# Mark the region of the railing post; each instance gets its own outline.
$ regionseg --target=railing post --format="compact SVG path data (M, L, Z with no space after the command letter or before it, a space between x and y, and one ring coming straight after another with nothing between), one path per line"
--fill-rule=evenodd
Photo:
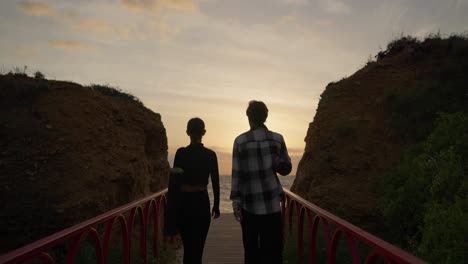
M297 230L297 246L298 246L297 250L298 260L298 264L301 263L302 263L303 255L303 230L304 214L305 208L303 207L302 206L297 215L298 219L297 220L298 229Z
M105 230L103 238L103 247L102 245L103 251L103 262L107 264L108 262L109 253L110 239L113 226L114 223L116 218L112 218L106 222L105 226Z

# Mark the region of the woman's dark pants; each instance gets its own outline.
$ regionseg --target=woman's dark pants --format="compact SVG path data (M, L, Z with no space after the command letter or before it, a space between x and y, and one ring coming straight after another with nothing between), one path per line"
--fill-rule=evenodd
M183 242L184 249L183 264L202 264L202 259L203 251L211 219L209 197L207 191L202 191L198 192L181 192L181 208L180 231Z

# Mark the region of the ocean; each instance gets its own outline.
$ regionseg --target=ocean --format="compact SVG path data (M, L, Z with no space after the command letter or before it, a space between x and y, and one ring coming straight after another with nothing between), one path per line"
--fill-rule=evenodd
M232 203L230 199L229 198L231 187L231 177L229 176L220 176L220 212L223 213L232 213ZM295 178L295 176L279 176L280 181L283 187L289 190ZM208 185L208 189L210 197L211 207L213 203L213 197L211 183Z

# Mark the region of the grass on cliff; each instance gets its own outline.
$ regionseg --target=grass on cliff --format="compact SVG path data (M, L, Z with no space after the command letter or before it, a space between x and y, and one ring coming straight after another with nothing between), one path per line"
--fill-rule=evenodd
M466 42L468 38L468 34L454 34L445 37L437 33L435 34L430 34L422 40L415 37L409 35L405 36L403 35L389 42L385 50L379 52L375 57L378 61L379 60L407 51L411 56L407 59L414 58L423 57L428 49L435 49L443 47L454 51L457 55L462 56L466 55Z
M45 75L41 71L36 71L32 77L29 77L27 70L27 66L23 66L25 68L15 67L8 72L0 73L0 107L8 107L20 105L29 105L33 103L42 92L49 90L50 85L49 80L45 79ZM108 85L91 84L88 88L106 96L120 98L137 104L143 107L143 104L139 98L119 88L115 88Z
M122 98L138 104L143 107L143 103L140 100L140 99L133 95L128 92L121 90L123 89L111 87L108 85L103 85L91 84L93 85L89 86L92 90L96 91L104 95L112 97Z
M5 74L0 74L0 108L8 108L13 106L22 105L29 105L36 100L37 97L43 92L48 90L48 86L46 82L42 78L38 78L34 79L28 77L26 72L27 66L23 69L16 67L15 69Z

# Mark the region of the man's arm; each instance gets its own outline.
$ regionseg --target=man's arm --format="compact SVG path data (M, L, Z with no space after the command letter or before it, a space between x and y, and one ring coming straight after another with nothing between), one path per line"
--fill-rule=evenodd
M287 175L292 171L292 167L291 158L289 157L286 145L284 140L281 136L281 146L279 159L278 163L276 167L276 172L283 176Z
M240 209L241 202L240 181L239 177L240 172L239 155L239 150L237 144L237 142L234 142L232 157L232 171L231 188L230 199L232 200L233 208L236 209Z

